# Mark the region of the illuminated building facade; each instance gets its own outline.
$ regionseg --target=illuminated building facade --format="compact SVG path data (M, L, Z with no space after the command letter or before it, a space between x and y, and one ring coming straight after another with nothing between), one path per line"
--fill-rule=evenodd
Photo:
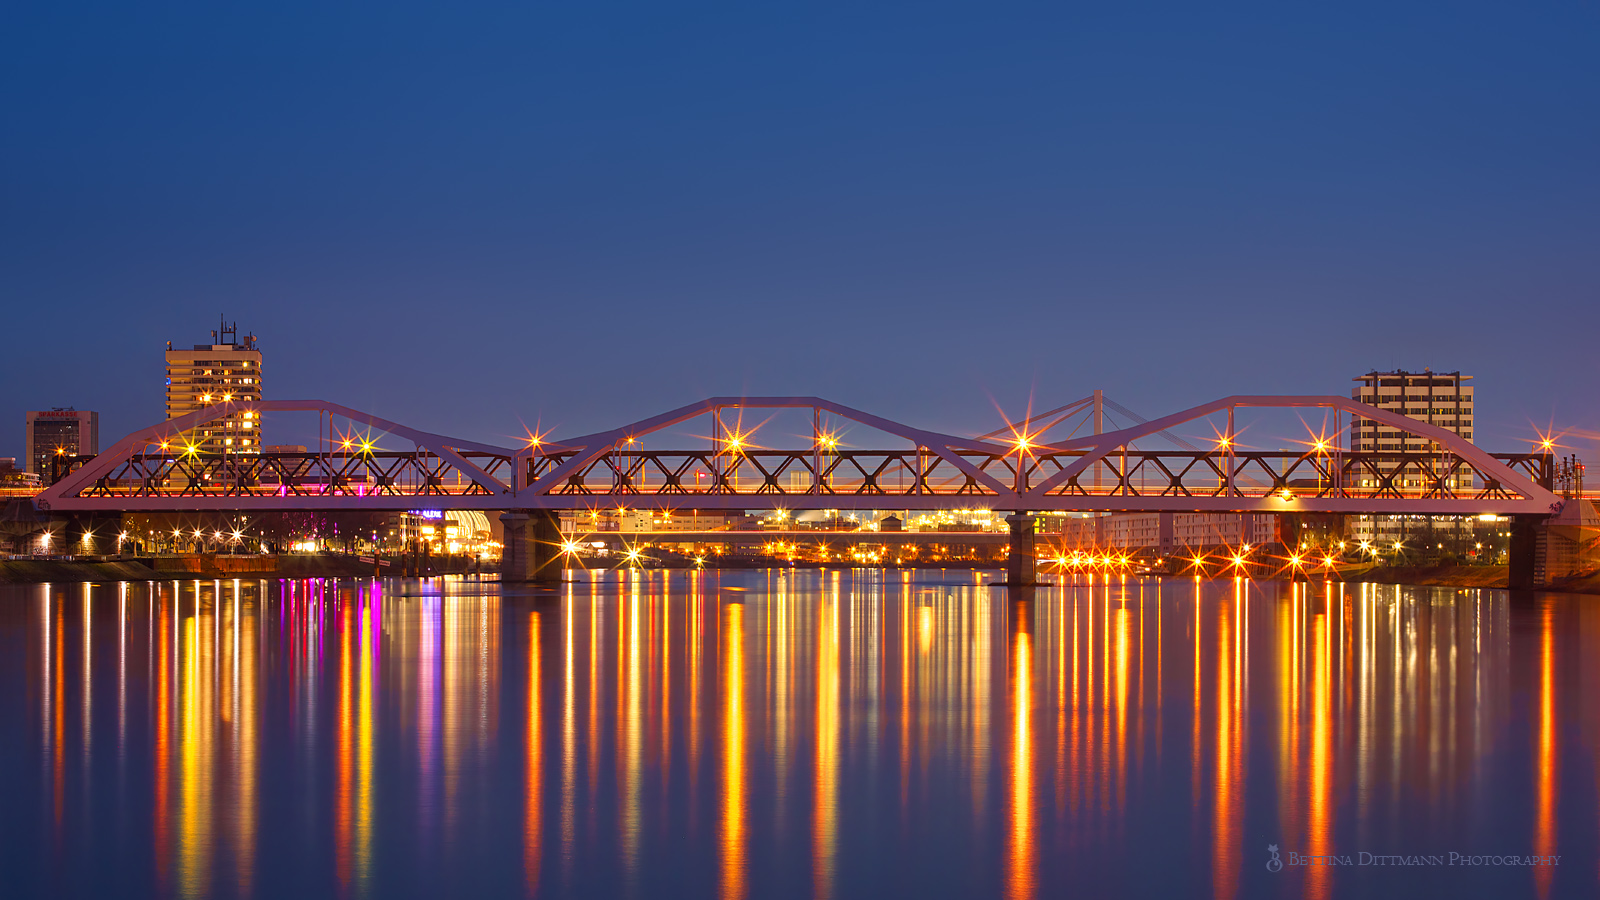
M1361 385L1351 391L1352 399L1453 432L1470 441L1473 437L1474 387L1465 383L1473 377L1456 372L1441 373L1396 371L1371 372L1353 379ZM1369 419L1356 419L1352 424L1348 440L1349 449L1356 451L1426 452L1430 448L1431 442Z
M1275 514L1255 513L1206 513L1131 512L1102 515L1071 515L1047 518L1039 531L1050 545L1069 550L1111 549L1153 553L1162 556L1191 551L1267 545L1278 540L1278 518Z
M1351 379L1359 384L1351 390L1351 399L1458 434L1471 442L1475 409L1472 376L1457 372L1436 372L1426 369L1416 372L1403 370L1373 371ZM1476 554L1475 528L1469 520L1456 517L1399 516L1350 516L1350 536L1356 541L1394 551L1396 542L1404 548ZM1356 417L1351 423L1346 446L1354 452L1439 453L1438 444L1374 420ZM1447 486L1458 489L1473 489L1473 475L1468 472L1446 479ZM1422 487L1419 479L1400 478L1400 489ZM1379 462L1380 471L1392 470Z
M42 485L41 479L37 474L28 472L23 468L19 468L16 459L12 457L0 458L0 496L7 496L6 491L20 491L29 495L36 492Z
M166 418L171 419L223 402L258 401L262 399L262 356L253 334L238 340L236 325L223 322L212 334L212 343L193 346L191 350L173 350L170 341L166 353ZM184 448L207 454L259 454L261 445L260 422L255 412L239 411L234 414L213 420L183 436Z
M51 474L53 457L98 454L98 412L80 411L68 407L42 411L30 411L26 413L26 434L27 456L25 462L26 471L48 482Z
M582 534L594 532L692 532L726 530L737 522L747 518L743 513L717 510L694 510L605 509L601 510L564 510L560 512L560 530L565 534Z
M436 510L414 510L398 515L390 527L391 541L402 548L415 549L427 544L430 553L487 557L498 557L502 545L495 539L493 526L483 513L471 510L440 511Z

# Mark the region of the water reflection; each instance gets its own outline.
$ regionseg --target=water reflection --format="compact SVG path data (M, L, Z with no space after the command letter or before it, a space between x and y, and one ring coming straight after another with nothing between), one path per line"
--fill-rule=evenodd
M746 894L746 757L744 711L745 700L744 691L744 606L740 603L728 603L723 610L725 650L723 657L724 702L723 707L721 814L719 833L721 864L721 897L725 900L741 900Z
M840 592L836 578L825 590L818 609L820 620L816 623L815 756L812 839L813 896L823 900L833 897L838 819L838 776L840 745Z
M8 716L31 723L0 783L10 797L38 796L36 811L14 815L0 854L26 895L220 896L655 895L667 884L683 896L848 898L893 893L1031 898L1069 892L1400 897L1424 889L1470 895L1592 896L1600 814L1600 711L1582 701L1600 689L1600 618L1586 598L1356 585L1088 578L1016 602L974 577L861 570L816 572L598 573L553 595L518 596L478 581L206 581L6 588L0 628L13 667L0 670ZM1563 856L1563 866L1410 872L1330 865L1267 872L1267 843L1306 857L1463 852Z
M1012 605L1012 645L1010 677L1011 760L1008 774L1009 788L1009 818L1006 896L1012 900L1025 900L1034 896L1036 873L1033 781L1034 777L1033 685L1035 680L1030 611L1027 603L1018 601Z
M541 695L541 616L537 610L528 614L526 691L524 765L523 781L524 785L523 861L526 896L538 895L542 857L543 823L542 796L543 766L543 707Z

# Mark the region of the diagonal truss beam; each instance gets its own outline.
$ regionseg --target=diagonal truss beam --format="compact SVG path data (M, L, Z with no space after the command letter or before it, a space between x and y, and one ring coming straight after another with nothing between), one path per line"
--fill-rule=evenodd
M324 412L409 441L447 461L483 489L493 494L509 494L512 488L463 457L459 451L509 456L515 451L507 449L418 430L374 415L325 401L305 400L301 401L231 401L221 403L133 432L77 470L40 493L34 500L41 508L48 508L77 495L116 468L127 463L150 447L174 441L183 434L207 423L240 412Z
M1222 399L1119 431L1029 447L925 431L817 397L714 397L611 430L512 450L426 432L326 401L226 402L134 432L97 457L84 458L35 500L40 507L66 510L297 509L563 509L625 502L630 506L706 508L934 508L979 503L994 510L1128 510L1471 514L1487 512L1549 514L1561 501L1538 481L1550 465L1516 453L1497 458L1447 430L1339 396L1240 396ZM1262 461L1282 454L1209 451L1154 453L1132 450L1131 442L1217 412L1245 407L1338 409L1432 440L1442 454L1370 454L1333 452L1344 461L1312 465L1338 487L1291 501L1258 494L1263 483L1289 492L1287 477ZM326 413L416 444L416 453L376 452L354 461L324 454L270 454L177 460L148 450L216 419L242 411ZM751 409L814 409L904 440L912 446L899 450L751 449L642 452L632 442L701 415ZM1456 495L1443 481L1470 467L1489 482L1475 496ZM1078 485L1076 478L1098 462L1105 465L1116 481L1109 492ZM1416 467L1423 491L1404 490L1389 462ZM1359 494L1344 494L1345 476L1367 471L1375 482ZM809 489L784 489L784 474L805 474ZM759 487L736 482L740 470L760 473ZM185 473L183 488L160 484L166 473ZM712 479L706 490L687 482L703 468ZM397 480L401 471L426 476L421 486ZM912 475L910 486L889 484L895 473ZM462 479L444 487L439 479L453 469ZM368 482L372 491L349 491L347 482ZM1186 485L1190 471L1205 476Z
M1025 494L1025 499L1040 500L1051 491L1068 482L1113 451L1136 440L1224 410L1240 408L1322 408L1346 411L1434 441L1451 453L1469 462L1481 472L1514 489L1525 498L1559 506L1560 498L1453 432L1395 413L1335 395L1237 395L1220 399L1126 429L1068 441L1037 449L1040 454L1087 450L1076 461L1048 477Z
M1011 488L983 471L962 456L958 451L989 453L1004 457L1012 448L978 439L947 435L915 428L817 397L715 397L611 430L520 451L516 461L519 474L526 470L526 460L540 453L548 455L561 451L572 452L569 457L517 492L519 503L549 494L572 475L583 471L604 455L625 449L629 441L703 415L729 409L788 409L809 408L830 413L906 439L936 455L995 493L1002 500L1017 496Z

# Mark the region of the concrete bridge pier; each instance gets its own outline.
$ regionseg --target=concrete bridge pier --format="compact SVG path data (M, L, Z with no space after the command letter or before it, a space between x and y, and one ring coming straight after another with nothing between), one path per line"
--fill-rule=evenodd
M1579 497L1569 497L1563 500L1555 514L1550 516L1521 515L1513 516L1509 554L1508 588L1515 589L1546 588L1568 578L1594 572L1600 565L1600 511L1592 501Z
M1600 565L1600 511L1592 501L1577 497L1564 499L1554 515L1517 515L1512 517L1509 553L1508 587L1514 590L1545 588L1568 578L1594 572Z
M1009 552L1006 584L1012 588L1036 585L1036 534L1037 518L1023 510L1006 517L1009 528Z
M1512 590L1532 590L1537 583L1539 535L1546 517L1534 515L1513 515L1511 521L1508 555L1508 588Z
M504 530L501 569L502 583L528 583L556 584L562 579L562 568L559 562L561 541L558 513L551 510L511 510L499 516Z

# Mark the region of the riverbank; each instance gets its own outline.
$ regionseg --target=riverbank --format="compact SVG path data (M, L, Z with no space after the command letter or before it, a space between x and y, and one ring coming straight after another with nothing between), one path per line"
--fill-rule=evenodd
M1397 584L1475 588L1506 589L1508 580L1508 566L1473 566L1451 565L1419 566L1389 566L1379 565L1346 568L1339 571L1338 579L1346 582L1357 583Z
M336 554L293 554L274 556L199 554L190 556L103 560L97 561L38 559L0 560L0 584L144 581L232 578L315 578L370 577L379 571L385 576L405 574L398 564L380 567L374 561ZM1507 566L1368 566L1340 570L1339 580L1349 583L1397 584L1505 590L1507 583ZM1567 579L1539 590L1600 595L1600 571ZM800 563L776 567L771 560L723 560L718 568L837 568L838 564ZM469 559L436 557L430 561L430 574L459 574L472 571ZM905 567L912 568L995 569L994 563L959 562ZM587 569L612 568L589 559Z
M1441 565L1437 566L1375 566L1340 570L1339 579L1351 583L1371 583L1494 589L1506 589L1508 581L1508 566L1459 566ZM1591 594L1600 594L1600 572L1593 572L1565 579L1540 587L1539 591Z
M382 567L371 559L335 554L242 555L224 554L194 554L181 556L132 558L97 560L17 559L0 560L0 584L143 581L231 578L307 578L370 577L379 572L386 576L403 574L399 562ZM459 574L469 571L471 561L460 557L434 557L428 562L429 574Z

